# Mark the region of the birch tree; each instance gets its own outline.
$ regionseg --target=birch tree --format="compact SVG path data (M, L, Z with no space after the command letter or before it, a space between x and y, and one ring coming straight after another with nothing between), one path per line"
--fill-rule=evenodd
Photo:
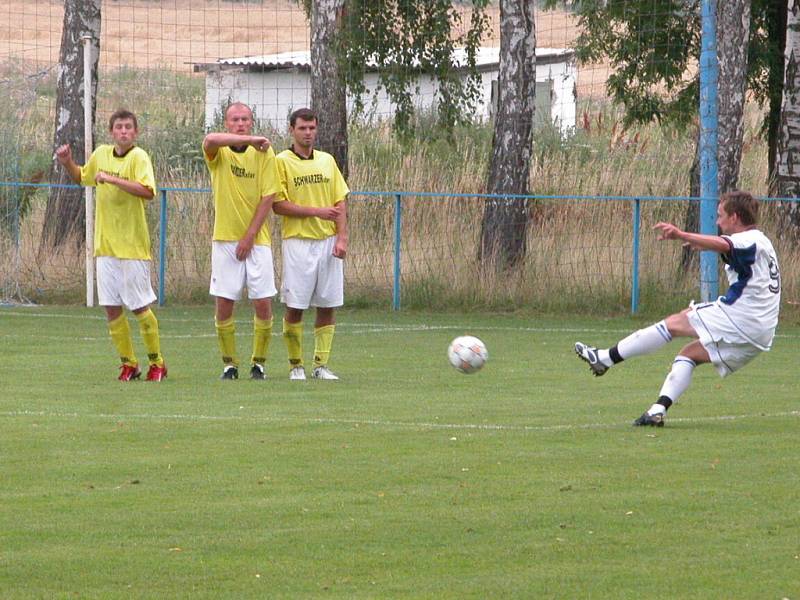
M80 164L85 163L84 141L83 94L84 88L82 36L89 35L92 39L92 100L91 113L93 122L96 106L97 79L101 22L101 0L65 0L58 73L55 127L53 149L67 143L71 145L74 159ZM81 242L84 238L85 208L81 190L52 188L46 210L42 243L48 247L58 247L75 234ZM60 184L73 183L68 173L54 163L51 181Z
M719 67L718 92L718 123L717 134L718 190L720 195L737 188L741 161L744 130L744 110L748 68L748 54L751 26L751 0L718 0L717 5L717 29L716 38ZM700 196L700 139L698 131L696 138L696 151L690 174L690 196ZM694 231L699 230L699 202L692 202L686 211L685 230ZM698 254L687 248L683 251L682 268L696 262Z
M787 0L787 26L786 30L784 86L779 135L777 165L777 193L782 197L800 198L800 0ZM797 202L785 202L783 206L783 220L782 235L796 239L800 236L800 207Z
M532 148L532 133L535 105L536 33L534 17L535 0L500 0L500 54L498 88L498 108L495 116L491 160L488 174L487 191L492 194L528 194ZM508 268L518 263L526 254L526 236L528 221L527 200L514 198L493 198L487 200L482 223L480 252L485 264L488 260L499 267Z
M345 0L314 0L311 9L311 52L312 74L311 107L318 115L318 147L332 154L346 179L348 175L348 148L346 94L345 84L341 74L337 51L337 47L340 41L338 36L342 23Z

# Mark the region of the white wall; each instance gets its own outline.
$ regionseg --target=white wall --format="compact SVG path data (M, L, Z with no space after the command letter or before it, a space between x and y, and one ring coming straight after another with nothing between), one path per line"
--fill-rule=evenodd
M288 125L288 116L293 110L310 105L310 73L298 69L268 71L260 73L234 70L211 71L206 74L206 125L210 126L214 121L215 113L230 99L243 102L255 107L257 119L267 121L278 131L284 131ZM576 82L574 65L570 61L550 64L537 64L536 81L552 80L551 116L565 134L574 129L576 116L575 91ZM368 92L364 99L366 116L373 119L384 119L393 117L395 109L383 88L376 93L378 73L367 73L364 79ZM477 104L474 116L481 120L488 120L493 113L491 88L493 80L497 80L498 72L494 70L481 73L482 95ZM436 84L430 77L424 76L418 80L419 92L416 99L416 108L430 108L435 98ZM547 91L545 86L538 86L537 94ZM352 108L352 98L348 98L348 109Z

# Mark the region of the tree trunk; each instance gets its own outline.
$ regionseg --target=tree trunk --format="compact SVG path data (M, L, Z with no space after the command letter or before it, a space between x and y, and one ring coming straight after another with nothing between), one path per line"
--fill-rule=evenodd
M337 46L337 36L343 17L345 0L313 0L311 14L311 51L312 77L311 108L317 113L319 120L319 127L317 143L319 148L333 155L346 179L348 175L348 148L346 94L344 80L340 73L336 50Z
M800 0L788 0L785 58L785 74L778 149L777 170L777 184L779 197L800 198ZM795 202L783 202L781 237L800 238L800 206Z
M500 35L501 39L498 88L499 96L494 125L491 160L488 175L487 192L493 194L526 194L528 190L532 149L532 132L535 104L536 33L534 20L535 0L500 0ZM482 222L480 255L485 265L490 262L502 268L514 267L526 254L527 200L511 198L494 198L487 200Z
M696 198L700 196L700 128L698 127L695 133L695 149L693 162L689 172L690 182L690 186L689 195ZM684 231L696 232L699 231L700 204L698 200L690 200L687 206L684 222ZM688 247L683 247L679 272L686 273L697 266L699 254Z
M719 63L717 152L718 168L718 190L720 195L737 187L741 161L744 126L743 117L745 98L751 12L749 0L718 0L717 5L717 50ZM690 172L690 195L695 197L700 195L700 177L699 136L698 130L694 159ZM684 227L688 231L698 231L700 219L700 203L692 200L687 208ZM697 253L685 248L682 254L681 271L697 263Z
M92 102L91 113L93 122L96 106L97 78L101 21L101 0L66 0L64 4L64 14L58 73L55 131L53 143L54 149L64 144L70 144L75 161L79 164L85 163L84 104L83 44L80 38L85 35L92 35ZM75 233L77 242L85 240L85 206L81 190L52 188L47 205L42 241L43 247L52 248L60 246ZM60 184L73 183L68 173L54 161L51 181Z
M718 185L720 195L737 188L741 159L744 127L743 118L745 99L751 12L749 0L718 0L718 16L717 43L719 62L719 80L718 87L719 109L718 132Z
M768 174L767 181L771 195L777 195L777 178L778 148L783 97L784 75L784 59L786 46L787 24L787 13L786 4L777 1L769 4L768 15L766 22L768 39L775 40L770 48L771 57L768 78L768 90L769 108L767 118L768 163Z

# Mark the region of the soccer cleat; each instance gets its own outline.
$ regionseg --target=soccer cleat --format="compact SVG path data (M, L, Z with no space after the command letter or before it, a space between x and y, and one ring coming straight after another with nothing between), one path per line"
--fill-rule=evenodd
M141 371L138 366L134 366L126 364L120 365L121 372L118 378L119 381L125 381L125 382L140 378L141 374Z
M255 380L266 380L266 375L265 370L263 365L256 363L254 363L251 368L250 373L250 379Z
M167 367L165 363L161 365L151 364L146 377L146 381L156 381L160 382L167 377Z
M233 365L226 365L220 378L220 379L225 380L234 380L238 379L238 368Z
M312 372L312 378L316 379L329 380L336 380L340 379L325 365L321 365L314 368Z
M644 426L663 427L665 423L664 414L657 414L651 415L645 412L638 418L633 422L633 426Z
M289 375L289 380L306 380L306 376L304 368L301 366L296 366L291 368Z
M574 347L575 351L579 358L589 364L591 370L595 376L602 376L609 368L600 361L597 352L597 348L589 346L580 342L576 342Z

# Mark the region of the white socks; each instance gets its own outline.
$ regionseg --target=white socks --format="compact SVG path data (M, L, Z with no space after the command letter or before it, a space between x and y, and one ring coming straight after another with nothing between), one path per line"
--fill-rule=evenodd
M691 382L693 371L696 367L696 363L687 357L678 354L673 362L672 367L662 386L659 396L669 398L672 402L676 402L689 386ZM661 404L657 403L652 405L647 412L651 415L656 414L665 414L666 408Z
M668 330L664 320L643 329L636 331L620 341L616 346L620 356L624 359L651 353L658 349L672 340L672 337Z

